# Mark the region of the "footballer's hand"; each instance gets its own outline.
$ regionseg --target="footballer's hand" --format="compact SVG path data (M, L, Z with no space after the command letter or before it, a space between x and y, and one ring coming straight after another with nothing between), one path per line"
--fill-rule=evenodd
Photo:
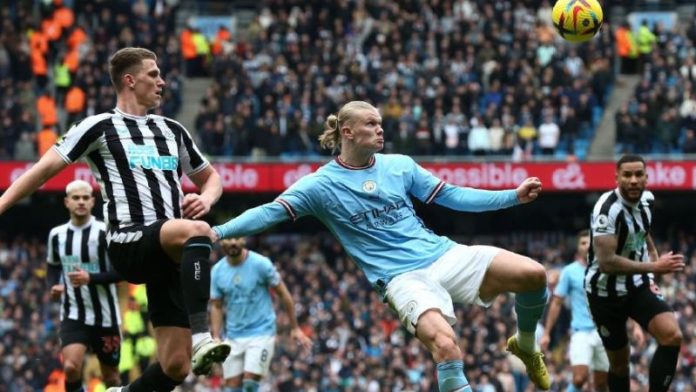
M675 254L671 251L662 255L661 255L657 261L653 263L653 272L659 274L678 272L683 271L685 267L684 256L680 254Z
M198 219L202 217L207 214L211 210L212 202L205 197L201 195L193 193L190 193L185 195L182 206L183 212L183 217L190 219Z
M298 327L291 330L290 334L292 339L296 341L303 349L307 350L311 349L312 345L312 339L305 335L303 331Z
M542 184L538 177L529 177L522 182L516 189L517 197L520 203L529 203L537 198L542 189Z
M56 284L58 285L53 285L50 290L50 295L52 300L56 300L60 299L65 290L65 286L62 284Z
M71 272L67 274L71 284L74 287L78 287L89 284L90 280L90 277L88 272L78 267L76 267L75 271Z

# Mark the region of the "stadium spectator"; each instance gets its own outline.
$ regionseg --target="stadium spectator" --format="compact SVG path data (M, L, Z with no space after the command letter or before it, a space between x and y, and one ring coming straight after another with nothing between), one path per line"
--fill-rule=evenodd
M539 146L543 155L553 155L558 145L561 135L561 131L557 124L554 121L552 115L549 114L544 117L544 121L539 127L538 132Z
M696 132L692 129L687 129L685 133L685 137L684 141L682 145L682 152L688 154L696 154Z
M636 73L637 61L639 54L638 46L635 39L634 35L628 22L623 22L615 32L616 47L617 53L620 58L621 73L626 74L632 74Z

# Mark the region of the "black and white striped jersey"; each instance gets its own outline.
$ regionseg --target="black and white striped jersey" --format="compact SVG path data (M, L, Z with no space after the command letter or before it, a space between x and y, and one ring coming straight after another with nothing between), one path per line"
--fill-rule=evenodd
M67 274L74 271L77 267L91 274L107 273L111 268L106 251L106 225L92 216L89 222L81 226L76 226L70 222L56 227L51 230L48 238L47 255L47 261L50 265L62 267L62 278L65 288L62 300L61 320L66 319L76 320L90 326L107 327L114 327L120 325L120 314L115 283L105 284L92 283L75 288L70 284Z
M64 137L54 148L66 162L71 163L84 157L100 186L104 202L104 215L110 229L127 227L138 224L149 224L157 220L168 218L180 218L183 195L180 179L183 173L192 175L206 168L210 164L196 146L187 130L176 121L157 115L134 116L115 109L109 112L88 117L71 128Z
M640 262L649 262L648 248L646 238L649 234L652 221L652 206L655 197L650 191L644 191L639 202L633 205L622 198L618 189L614 189L601 195L594 207L591 217L591 239L605 235L617 235L617 254L624 257ZM588 256L588 264L585 275L585 290L589 294L601 297L615 297L625 295L638 287L652 283L654 277L652 273L638 274L609 274L601 272L591 241Z

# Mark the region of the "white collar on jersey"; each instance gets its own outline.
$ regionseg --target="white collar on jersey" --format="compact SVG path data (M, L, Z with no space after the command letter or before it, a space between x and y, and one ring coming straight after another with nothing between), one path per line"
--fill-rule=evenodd
M93 223L96 218L94 216L90 216L90 218L87 222L82 225L78 226L73 224L72 221L72 220L68 222L70 228L74 230L81 230L89 226Z
M136 120L143 120L148 119L149 114L143 115L145 116L140 116L127 113L121 110L117 107L115 107L114 110L117 114L121 115L121 116Z

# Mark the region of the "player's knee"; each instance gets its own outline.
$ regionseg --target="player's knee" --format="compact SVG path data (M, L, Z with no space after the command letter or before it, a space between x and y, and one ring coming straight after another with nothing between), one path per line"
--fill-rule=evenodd
M203 221L189 221L187 229L187 237L189 238L203 236L209 236L211 228L209 224Z
M530 287L535 289L545 287L547 283L547 278L546 271L543 265L529 258L530 263L525 275L526 279L529 283Z
M456 337L447 333L439 332L434 335L433 341L433 347L435 352L433 353L436 358L441 358L444 360L450 360L461 359L461 352L457 343Z
M183 353L179 354L178 353L169 356L165 362L161 364L163 372L170 378L176 381L182 381L186 378L189 373L191 369L190 358Z
M682 334L678 326L674 326L676 327L670 329L667 333L662 334L658 339L658 344L665 346L681 346L683 339Z

